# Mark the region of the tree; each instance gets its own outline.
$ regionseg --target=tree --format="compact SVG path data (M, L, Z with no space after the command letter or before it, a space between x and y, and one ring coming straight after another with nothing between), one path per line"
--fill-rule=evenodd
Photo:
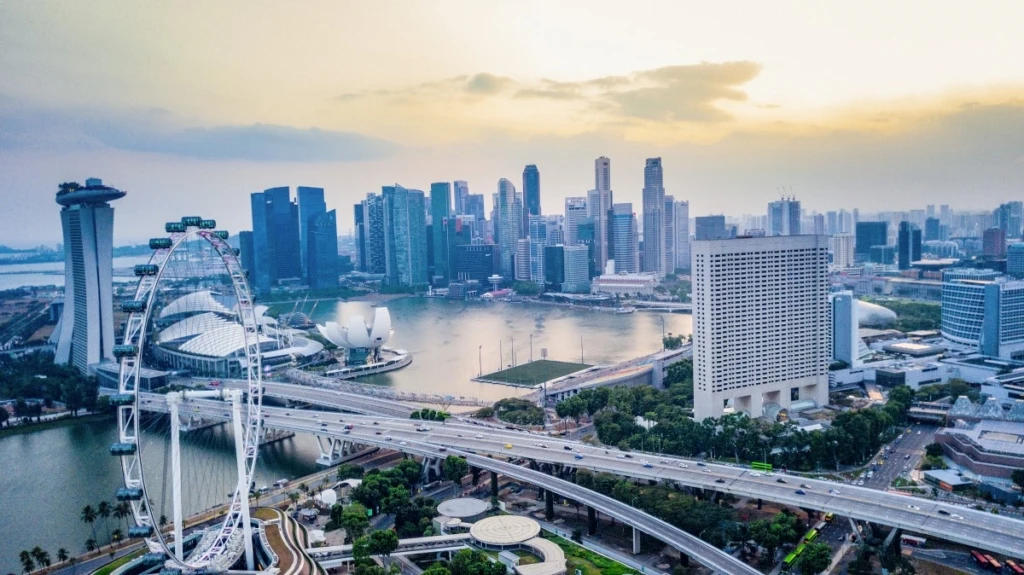
M114 517L118 519L118 525L120 526L124 520L132 516L132 511L130 505L127 501L123 501L116 504L114 507L113 513Z
M106 527L108 538L108 543L110 540L110 533L109 526L106 521L111 515L112 509L108 501L101 501L97 507L96 513L99 517L104 519L105 529Z
M111 546L117 543L120 543L123 539L123 533L120 528L116 528L111 534L111 542L112 540Z
M926 455L932 457L941 457L943 454L943 450L941 445L937 443L931 443L926 446L925 451Z
M802 574L808 575L820 573L825 570L830 566L832 558L832 553L831 549L827 544L821 543L809 543L799 557L797 563Z
M22 565L23 570L25 573L29 573L34 570L35 564L34 560L30 552L26 550L22 550L19 554L19 559Z
M359 504L353 504L344 509L341 518L341 527L345 530L347 539L353 541L363 536L363 535L369 527L369 520L367 516L367 509L363 506Z
M572 532L571 539L578 543L582 543L582 537L583 533L582 529L578 528L574 528Z
M361 478L364 473L362 466L355 464L342 464L337 469L337 481L343 481L347 479L357 478Z
M400 540L394 531L388 529L386 530L380 530L372 532L369 536L368 549L372 555L377 555L383 558L388 556L397 549Z
M68 551L64 548L59 548L56 555L58 562L62 563L68 561L69 557Z
M681 347L683 343L683 335L674 335L669 334L669 335L663 337L663 347L670 350L677 349Z
M454 456L448 456L445 460L443 466L444 474L445 478L456 483L460 483L462 479L469 471L469 466L466 460L460 457Z
M85 546L86 550L89 552L95 551L97 548L97 542L94 538L86 539Z
M93 536L91 540L95 542L96 538L95 523L97 516L95 509L90 505L85 505L80 514L80 519L91 527Z

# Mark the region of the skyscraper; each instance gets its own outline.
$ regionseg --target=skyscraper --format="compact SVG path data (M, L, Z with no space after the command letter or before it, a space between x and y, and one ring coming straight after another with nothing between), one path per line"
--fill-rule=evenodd
M529 216L529 235L528 239L529 243L529 279L538 285L543 286L545 282L545 270L544 249L547 244L547 236L548 224L547 220L544 216L536 215Z
M290 200L290 191L288 187L269 188L261 193L251 193L251 209L252 213L255 279L256 291L267 293L281 279L302 278L298 206Z
M695 238L698 241L713 240L719 240L728 238L728 233L726 228L724 215L714 215L695 218ZM691 245L691 253L692 251L692 243Z
M1002 228L996 227L987 229L983 233L983 256L992 259L997 259L1006 257L1007 251L1006 234Z
M449 235L448 220L452 213L451 204L451 185L446 182L431 183L430 192L431 218L432 226L434 271L431 279L432 285L445 286L450 279L450 259L451 239Z
M309 281L307 264L308 260L307 254L308 250L308 230L311 220L326 212L326 204L324 198L324 192L323 188L305 187L301 186L297 188L298 212L298 228L300 247L301 269L302 277Z
M516 240L515 256L514 261L514 280L527 282L531 281L531 272L530 267L531 263L530 254L530 240L526 238Z
M497 204L498 245L501 262L501 274L507 278L516 278L514 262L518 254L517 243L520 238L522 211L522 200L514 185L507 179L501 178L498 183Z
M855 367L858 362L860 340L858 331L859 325L857 302L850 290L834 293L830 297L833 321L832 342L832 359L845 362L849 367Z
M674 229L676 260L674 266L675 268L689 271L691 266L690 259L691 259L689 215L689 206L688 201L680 201L674 203L674 209L675 231ZM724 217L723 219L723 229L724 227Z
M801 203L793 198L784 198L778 201L768 203L768 228L765 234L770 236L777 235L800 235L801 231Z
M924 241L928 241L941 240L941 224L939 219L934 217L930 217L925 220L924 237Z
M644 186L642 194L642 206L644 249L644 262L643 271L652 272L659 276L664 276L666 272L665 239L665 191L663 185L663 171L661 158L647 158L644 171Z
M95 365L105 359L113 359L114 333L112 285L112 265L114 209L109 202L125 197L126 192L104 185L100 179L88 178L84 187L74 183L61 184L55 200L62 207L60 213L62 226L65 258L64 310L59 321L55 359L58 364L71 364L83 374L92 375Z
M1024 212L1024 203L1017 201L1014 201L1002 204L994 211L994 226L1002 229L1007 239L1015 239L1021 237L1022 223L1022 212Z
M587 199L584 197L566 197L565 202L565 245L576 245L579 241L578 226L582 221L588 217L587 206Z
M610 183L610 159L603 156L595 159L595 187L588 197L589 216L594 218L597 253L597 258L599 269L603 270L606 262L611 257L609 247L609 218L613 203L613 194Z
M593 218L589 217L579 223L577 227L578 244L586 246L588 250L588 279L600 274L602 270L598 269L597 264L596 226Z
M764 415L771 403L786 410L797 400L810 400L820 407L828 403L828 369L831 355L832 317L829 302L828 237L812 235L701 241L693 242L694 420L721 416L727 409L757 417Z
M836 234L831 237L832 265L833 269L846 269L854 266L855 259L855 239L853 235L849 234Z
M524 207L523 224L525 229L529 224L529 216L532 215L536 216L541 215L540 180L540 176L539 171L536 165L531 164L525 167L523 173L523 185ZM524 233L524 237L528 234Z
M385 249L385 284L396 286L419 286L428 284L426 243L425 200L423 192L418 190L409 190L399 185L383 186Z
M664 212L665 216L664 221L665 251L665 273L675 273L677 258L675 248L676 239L675 212L675 204L674 197L666 194L664 202Z
M454 197L454 209L456 215L473 214L470 210L469 202L468 198L469 194L469 189L467 181L457 180L453 183Z
M326 290L338 288L339 264L337 223L335 210L332 210L312 216L306 225L307 247L307 262L306 266L308 283L310 290Z
M613 205L611 220L610 246L612 258L608 259L614 259L616 273L639 273L639 261L638 238L636 217L632 210L632 203L620 203Z
M253 235L252 231L240 231L238 235L239 243L239 253L240 265L245 272L248 279L252 281L252 276L254 264L254 258Z
M382 274L386 273L387 262L386 255L385 220L384 201L383 195L367 194L366 199L362 202L365 224L365 231L366 272L372 274Z
M856 231L855 254L856 259L860 261L868 261L871 257L871 247L888 244L888 226L887 222L873 221L866 222L856 222L855 227Z
M486 221L484 210L484 194L468 194L465 199L465 209L466 215L472 215L477 223L475 229L475 233L477 237L483 237L484 233L484 224Z
M367 231L365 220L365 212L363 202L355 204L353 209L354 221L353 235L357 254L353 263L356 271L363 272L367 271L366 237Z
M903 270L910 269L912 261L920 261L921 257L921 248L922 242L920 229L909 222L905 221L899 223L897 243L897 259L898 269Z
M563 246L564 272L564 282L561 290L568 293L589 293L590 289L590 247L584 244Z

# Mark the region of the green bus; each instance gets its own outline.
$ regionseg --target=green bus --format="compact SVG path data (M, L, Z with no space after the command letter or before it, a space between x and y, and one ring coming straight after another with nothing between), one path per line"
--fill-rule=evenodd
M765 462L753 462L749 465L752 470L769 472L773 470L772 464Z
M804 541L805 543L809 543L815 541L819 534L819 531L816 529L811 529L806 535Z

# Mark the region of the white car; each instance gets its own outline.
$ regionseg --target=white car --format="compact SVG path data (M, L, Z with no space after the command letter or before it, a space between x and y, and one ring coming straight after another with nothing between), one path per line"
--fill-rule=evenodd
M400 441L399 445L404 446L408 445L409 444L405 441Z
M615 456L617 457L615 458L620 459L625 459L625 455L623 454L619 454Z
M761 477L761 474L757 472L752 472L750 475L753 477Z
M688 465L684 463L680 462L678 465L678 467L683 468L688 468Z
M477 439L483 439L484 436L483 435L478 433L478 434L475 435L476 440Z
M920 510L920 507L913 505L907 505L908 510L909 509L916 510Z
M838 495L841 493L837 490L835 489L831 489L830 488L829 493L834 495Z
M659 464L666 465L670 463L666 460L659 460Z

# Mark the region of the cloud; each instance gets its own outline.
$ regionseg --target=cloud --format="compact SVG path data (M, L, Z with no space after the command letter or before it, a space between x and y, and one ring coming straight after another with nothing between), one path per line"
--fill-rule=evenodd
M6 127L0 134L0 149L16 150L21 149L72 150L107 148L133 152L155 153L207 160L235 160L273 162L336 162L370 160L388 156L397 151L398 146L388 141L352 132L256 123L247 125L198 126L190 125L167 110L103 110L35 108L8 98L0 98L0 123Z
M501 93L516 83L511 78L503 77L487 73L479 73L469 78L465 86L466 91L475 94L491 95Z
M650 84L639 88L608 92L603 96L608 100L617 104L623 116L659 121L708 122L717 122L731 119L731 115L714 106L717 101L724 100L744 101L747 94L738 88L756 77L762 68L756 62L740 62L710 63L665 67L638 73L631 85Z

